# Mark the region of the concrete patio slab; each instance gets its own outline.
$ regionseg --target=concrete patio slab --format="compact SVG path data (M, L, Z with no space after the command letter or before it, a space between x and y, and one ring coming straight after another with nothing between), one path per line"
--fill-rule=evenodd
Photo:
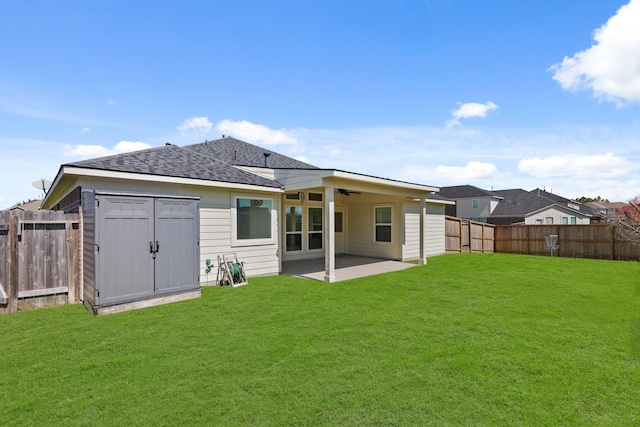
M336 257L335 276L335 282L401 270L417 266L417 264L383 259L355 256L346 255ZM324 281L325 272L324 269L324 259L320 259L306 260L283 262L283 269L282 274L302 277L320 281Z

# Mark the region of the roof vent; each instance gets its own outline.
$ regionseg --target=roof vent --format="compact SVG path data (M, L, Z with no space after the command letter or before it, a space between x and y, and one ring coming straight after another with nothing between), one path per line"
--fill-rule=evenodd
M263 153L264 157L264 167L267 168L269 167L269 156L272 154L264 152L266 153Z

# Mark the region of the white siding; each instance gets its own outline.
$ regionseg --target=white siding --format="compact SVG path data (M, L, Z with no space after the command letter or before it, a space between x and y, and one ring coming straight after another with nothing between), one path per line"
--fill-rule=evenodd
M405 202L403 205L404 227L404 240L402 248L402 260L416 260L420 258L420 212L419 202Z
M497 204L496 199L489 197L477 197L473 198L464 198L456 200L456 215L461 218L485 218L489 216ZM473 209L473 200L478 200L478 209Z
M427 203L427 212L425 220L425 253L427 258L433 256L440 255L445 253L445 206L440 204L433 204Z
M538 224L538 220L542 220L542 223L545 224L545 218L549 217L553 218L553 225L562 225L562 217L568 217L568 223L571 224L571 217L576 217L576 224L581 224L586 225L590 224L590 218L582 216L579 213L561 209L555 206L525 218L525 224L531 224L533 225Z
M349 204L348 213L348 240L349 254L354 255L402 260L402 243L404 239L402 204L398 203L365 203ZM374 242L374 206L392 206L392 243L380 243Z

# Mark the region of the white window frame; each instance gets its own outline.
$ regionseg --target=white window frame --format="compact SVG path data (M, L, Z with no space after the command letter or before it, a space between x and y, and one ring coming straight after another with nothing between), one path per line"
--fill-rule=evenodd
M307 206L307 239L306 248L308 252L322 251L324 248L324 233L325 227L324 212L324 208L320 206ZM321 213L321 230L314 230L309 229L312 227L310 211L312 209L319 209ZM310 249L311 236L313 234L321 234L321 248ZM303 227L304 230L304 224Z
M278 239L277 234L277 209L276 200L272 197L267 197L263 195L251 194L236 194L232 196L232 203L230 211L231 217L231 246L249 246L272 245L276 244ZM237 218L237 203L238 199L263 200L271 201L270 223L271 229L271 235L269 238L249 239L238 239L237 236L238 227Z
M288 204L285 206L285 210L283 214L285 222L284 230L285 232L284 249L286 253L300 253L304 251L304 213L305 211L303 206L299 204L298 205ZM301 216L301 227L299 231L288 231L286 228L286 216L289 208L299 208ZM300 250L288 250L287 245L287 235L300 235Z
M373 205L373 233L372 240L374 244L379 245L389 245L393 244L394 240L393 236L394 232L393 220L394 216L394 210L392 205ZM389 223L376 223L376 210L382 208L389 208L391 211L391 219ZM377 236L376 237L376 232L377 226L389 226L391 230L390 235L390 241L380 241L376 240Z

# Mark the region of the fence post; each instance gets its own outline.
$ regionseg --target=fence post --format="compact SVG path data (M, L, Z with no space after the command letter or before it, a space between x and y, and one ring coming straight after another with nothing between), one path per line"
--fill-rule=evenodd
M18 234L19 224L18 215L10 215L9 234L9 280L7 292L8 294L8 313L13 313L17 312L18 308L19 271L19 249Z
M610 242L611 240L611 251L610 249L611 255L611 260L614 260L615 258L615 227L617 226L613 225L612 225L610 229L611 229Z

